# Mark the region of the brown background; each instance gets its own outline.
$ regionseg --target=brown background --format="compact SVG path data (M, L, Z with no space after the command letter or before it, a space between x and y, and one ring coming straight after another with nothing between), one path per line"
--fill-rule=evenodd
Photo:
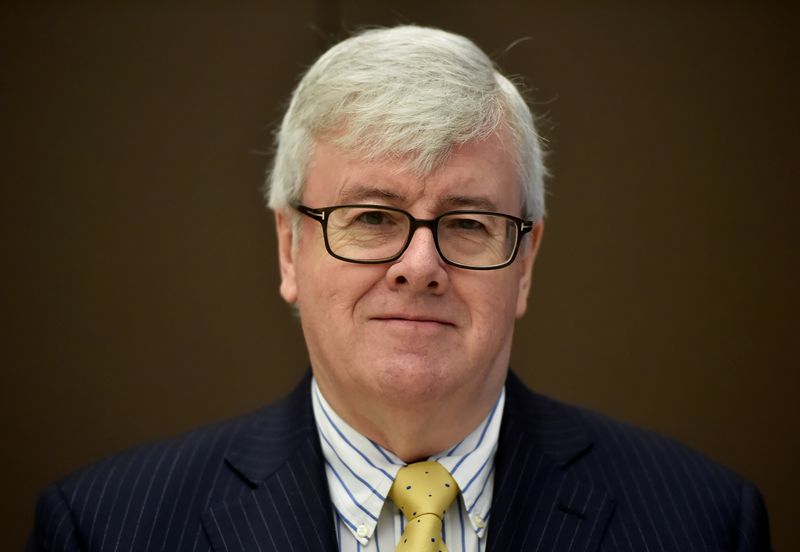
M800 535L791 529L800 487L797 333L798 293L798 9L776 3L691 2L643 7L637 2L567 7L560 2L520 3L321 1L304 0L291 3L197 3L158 7L154 3L6 6L0 11L2 228L2 420L2 531L8 550L19 549L30 526L37 489L76 468L125 447L247 411L286 392L304 370L305 354L298 326L277 294L278 275L271 215L263 208L259 193L272 131L298 73L345 30L366 24L422 23L465 33L491 54L507 72L523 76L533 88L537 111L547 116L552 168L548 221L529 314L518 326L513 366L538 390L674 436L735 469L761 486L770 510L776 549L799 550Z

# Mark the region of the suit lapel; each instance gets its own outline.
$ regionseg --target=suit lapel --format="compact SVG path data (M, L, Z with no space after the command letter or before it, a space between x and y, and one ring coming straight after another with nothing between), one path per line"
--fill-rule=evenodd
M581 428L554 402L533 394L511 373L507 385L507 399L495 463L496 474L488 538L488 551L576 550L587 551L598 548L614 507L612 498L602 489L580 480L571 469L581 456L589 451L591 443Z
M310 551L334 551L337 547L323 458L311 409L309 379L305 377L296 390L283 402L265 411L233 446L226 459L229 466L240 474L248 486L244 492L222 504L213 505L203 516L203 523L214 550L277 552Z
M602 489L578 478L573 468L592 445L581 428L559 404L532 393L510 372L506 390L506 403L495 462L495 483L489 527L487 551L577 550L593 551L598 549L614 508L613 499ZM245 480L246 488L233 499L213 506L203 515L203 523L215 551L310 552L337 551L337 545L323 459L311 409L309 379L305 378L294 392L283 402L264 411L233 445L226 461Z

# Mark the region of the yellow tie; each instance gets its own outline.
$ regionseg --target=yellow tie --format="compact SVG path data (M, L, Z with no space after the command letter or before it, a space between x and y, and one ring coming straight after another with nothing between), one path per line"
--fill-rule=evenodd
M388 496L400 509L408 521L395 552L447 552L447 548L442 539L442 519L447 509L459 492L457 484L447 470L436 461L426 461L411 464L399 470Z

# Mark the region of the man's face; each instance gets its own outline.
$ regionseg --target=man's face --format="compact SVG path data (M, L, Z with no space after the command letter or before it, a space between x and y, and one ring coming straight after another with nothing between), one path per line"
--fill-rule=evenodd
M525 311L533 261L541 232L540 222L523 242L514 264L498 270L470 270L446 265L436 251L431 230L418 228L406 252L396 261L374 265L348 263L331 257L325 250L321 224L302 216L299 236L292 236L291 218L285 213L278 213L282 281L281 292L285 300L298 306L314 373L325 396L339 412L365 405L363 415L368 415L370 402L392 405L458 397L465 401L494 401L505 379L514 323ZM399 161L366 162L355 159L329 144L318 141L307 174L302 203L312 208L362 203L387 205L403 209L418 218L431 218L452 209L481 209L521 216L521 195L512 154L504 147L511 142L502 134L483 141L459 146L446 163L425 178L417 178Z

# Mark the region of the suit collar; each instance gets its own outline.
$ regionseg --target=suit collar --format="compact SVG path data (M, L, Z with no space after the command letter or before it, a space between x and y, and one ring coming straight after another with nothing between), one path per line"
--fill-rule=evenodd
M614 508L613 500L605 490L580 479L574 469L584 455L590 453L591 441L568 407L530 392L513 373L509 373L506 387L507 399L495 462L495 484L488 539L488 550L597 550Z
M293 451L299 447L310 437L316 437L317 433L311 401L311 375L309 371L291 393L278 403L264 408L255 413L232 446L225 461L254 487L282 465ZM506 386L506 400L500 438L510 442L509 426L518 426L538 451L563 469L588 451L592 445L590 437L573 416L570 409L559 402L531 392L514 372L509 371Z
M592 445L591 439L583 427L572 414L572 409L556 401L530 391L514 372L509 371L506 384L507 402L504 418L504 426L514 425L524 432L538 451L542 453L559 466L563 468L575 461L590 449Z
M249 421L231 447L225 458L228 465L246 479L251 486L258 485L274 472L309 438L317 435L311 404L310 391L311 373L308 371L292 392L277 403L265 407L251 415Z
M300 550L335 551L337 547L323 458L315 425L310 400L310 374L307 374L291 394L282 401L255 413L226 456L226 463L245 480L246 488L225 503L213 505L203 514L203 522L214 550L281 552Z

